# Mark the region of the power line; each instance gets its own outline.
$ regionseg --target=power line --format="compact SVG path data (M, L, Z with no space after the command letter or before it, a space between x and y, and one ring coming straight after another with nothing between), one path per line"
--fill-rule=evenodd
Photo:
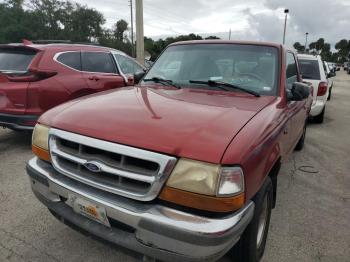
M157 12L158 16L160 14L166 14L168 19L169 18L175 20L177 22L179 22L186 23L182 21L184 20L188 20L183 17L171 12L168 10L159 8L155 6L149 5L147 5L147 9L144 10L147 10L148 8L152 9ZM172 18L168 16L170 16L171 14Z
M159 17L170 22L178 24L182 24L186 26L188 26L188 23L184 22L184 18L176 17L170 17L172 16L168 14L170 13L166 10L157 11L156 8L155 8L151 6L147 6L146 10L145 8L145 13L149 13L150 12L152 17Z
M154 25L148 23L146 26L148 27L152 27L153 28L162 30L167 31L172 31L172 32L177 34L179 35L183 34L185 34L174 30L172 27L166 26L162 27Z

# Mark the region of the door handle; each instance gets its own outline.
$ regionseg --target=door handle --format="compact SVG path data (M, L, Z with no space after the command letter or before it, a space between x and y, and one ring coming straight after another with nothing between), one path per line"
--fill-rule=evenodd
M100 80L97 76L93 76L88 78L90 80L100 81L98 80Z

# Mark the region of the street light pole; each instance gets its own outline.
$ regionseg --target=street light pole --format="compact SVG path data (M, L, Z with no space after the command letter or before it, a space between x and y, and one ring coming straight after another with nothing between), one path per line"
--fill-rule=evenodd
M136 0L136 57L139 63L141 63L143 66L144 64L144 34L143 15L143 0Z
M289 11L289 9L286 9L284 10L285 16L284 30L283 35L283 44L285 44L286 32L287 18Z
M308 39L308 34L310 33L306 32L305 35L306 35L305 40L305 50L304 50L306 53Z
M130 0L130 4L131 18L131 41L132 47L131 54L132 52L132 57L135 57L134 39L134 26L133 11L133 0Z

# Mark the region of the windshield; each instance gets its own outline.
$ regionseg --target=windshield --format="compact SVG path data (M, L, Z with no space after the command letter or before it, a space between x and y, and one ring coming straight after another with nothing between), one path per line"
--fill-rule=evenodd
M28 50L1 50L0 48L0 71L21 72L27 71L27 69L29 65L34 57L36 53L35 51Z
M317 60L304 59L300 59L299 57L299 65L301 70L301 74L304 79L308 79L319 80L321 79L320 74L319 65Z
M184 45L172 46L166 49L147 74L144 79L160 78L170 80L175 84L184 88L188 87L195 88L205 88L217 90L218 87L201 84L194 84L189 82L194 80L205 81L218 81L228 83L249 90L254 91L261 95L277 95L278 56L278 52L277 48L264 46L252 45L226 44L190 44ZM231 90L233 91L240 92L239 90Z

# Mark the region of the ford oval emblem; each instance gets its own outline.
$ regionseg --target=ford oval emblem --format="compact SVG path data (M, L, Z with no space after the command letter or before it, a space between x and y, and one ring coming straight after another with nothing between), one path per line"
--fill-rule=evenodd
M88 170L92 172L97 173L101 172L101 168L97 163L93 162L86 162L84 165L84 167L88 169Z

